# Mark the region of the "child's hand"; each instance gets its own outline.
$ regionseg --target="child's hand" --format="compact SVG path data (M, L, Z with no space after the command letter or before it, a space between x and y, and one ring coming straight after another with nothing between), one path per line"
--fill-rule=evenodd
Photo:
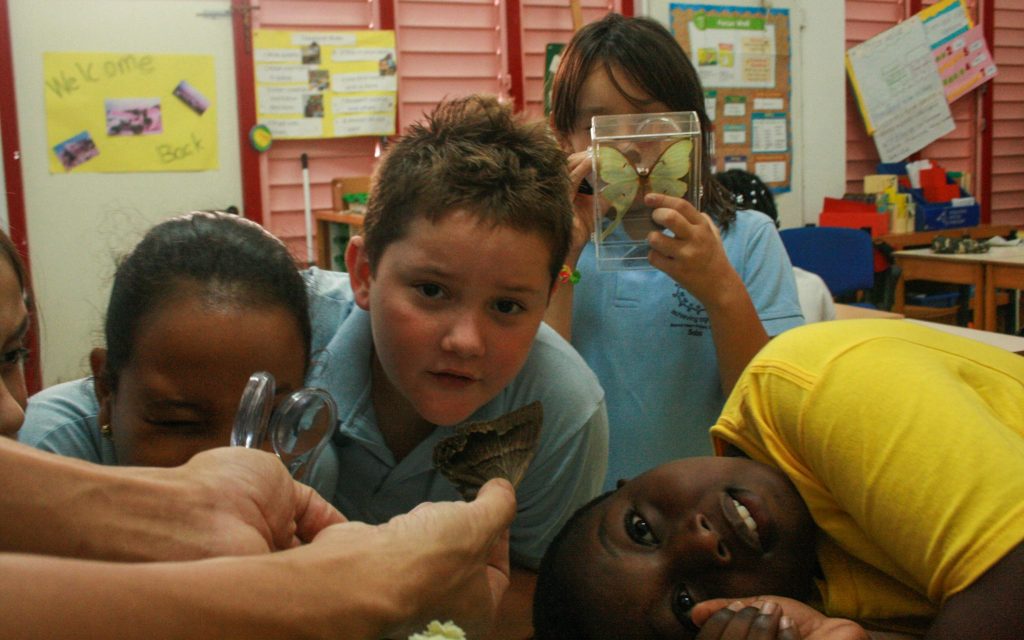
M779 640L869 640L869 635L862 627L850 620L828 617L806 604L797 600L775 596L748 597L738 601L723 599L709 600L699 603L693 610L691 616L694 623L701 627L697 640L717 640L727 638L754 640L766 639Z
M580 184L592 173L592 159L589 151L583 151L568 155L568 166L570 174L571 190L570 197L573 201L575 218L572 245L569 253L568 260L571 265L575 265L580 254L592 235L594 229L593 194L579 193Z
M648 236L650 247L649 260L652 265L665 273L695 296L707 307L713 304L715 295L730 286L730 279L736 286L743 287L742 281L729 262L717 227L708 215L698 211L686 200L661 194L650 193L645 196L645 204L653 208L652 218L655 223L670 230L675 236L671 237L659 231L653 231Z
M799 632L794 626L791 617L784 617L781 607L775 601L759 599L746 604L740 601L735 601L715 611L703 623L696 640L802 640Z

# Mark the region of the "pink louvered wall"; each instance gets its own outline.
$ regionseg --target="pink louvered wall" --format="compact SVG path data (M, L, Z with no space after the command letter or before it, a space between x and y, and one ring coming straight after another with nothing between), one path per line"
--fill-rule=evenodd
M571 12L566 9L567 2L563 0L521 0L522 11L525 88L525 107L527 112L538 117L543 116L543 85L546 44L551 43L567 43L571 37L573 32ZM621 11L621 3L617 0L581 0L583 23L595 21L610 11Z
M846 46L847 50L892 27L905 16L907 9L906 0L846 0ZM846 113L847 127L846 140L847 162L846 179L848 192L862 192L863 176L876 173L876 166L879 160L876 148L872 140L867 133L847 78L846 87Z
M983 130L982 91L992 91L994 100L993 129L991 220L993 224L1015 223L1024 225L1024 2L1020 0L967 0L976 24L983 13L984 2L993 2L995 38L989 43L999 70L998 77L984 88L965 95L951 105L956 126L956 130L925 148L917 156L937 160L950 170L970 172L974 177L974 190L978 194L983 162L980 140ZM911 13L909 0L846 0L846 47L850 48L889 28ZM860 192L863 176L874 172L878 157L873 142L865 133L863 123L847 84L847 191ZM923 6L934 4L934 0L925 0Z
M511 83L508 77L506 10L505 0L394 0L399 67L399 128L409 125L444 97L485 91L507 97ZM304 255L304 226L300 154L309 154L313 209L328 209L331 205L329 186L331 178L370 174L381 141L375 137L302 141L279 140L261 159L261 180L266 225L291 245L298 255ZM996 11L994 53L1000 72L994 84L993 218L992 222L1024 222L1024 0L993 0ZM380 23L380 0L254 0L253 26L288 29L375 29ZM571 14L564 0L519 0L521 13L525 108L531 115L541 115L544 53L547 42L566 42L572 33ZM952 105L958 129L922 152L922 156L936 159L951 169L979 174L980 160L977 139L980 133L980 92L973 92ZM847 49L890 27L910 13L909 0L846 0L846 43ZM873 173L879 157L848 92L847 125L847 189L859 192L863 175ZM583 16L586 23L621 7L621 0L582 0ZM979 3L990 0L968 0L976 18Z
M1024 0L994 0L994 57L1000 72L994 80L992 184L992 224L1024 224Z
M297 257L305 259L305 223L300 155L306 153L309 157L312 209L331 209L330 181L336 177L367 175L371 170L377 139L359 138L316 140L276 140L269 151L262 155L260 163L264 223L273 233L287 242ZM373 1L325 0L253 0L252 27L298 30L364 29L373 28L379 22L378 9Z

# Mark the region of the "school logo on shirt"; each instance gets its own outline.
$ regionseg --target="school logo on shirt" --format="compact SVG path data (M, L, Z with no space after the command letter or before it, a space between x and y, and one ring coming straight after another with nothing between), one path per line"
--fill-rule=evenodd
M677 307L670 312L673 317L670 323L671 327L685 328L688 335L698 337L703 336L709 329L709 320L704 306L677 284L672 297L677 301Z

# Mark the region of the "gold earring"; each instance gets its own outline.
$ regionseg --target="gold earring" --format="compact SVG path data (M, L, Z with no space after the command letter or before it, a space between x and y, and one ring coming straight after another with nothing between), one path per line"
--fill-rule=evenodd
M100 427L101 434L103 437L108 439L112 438L112 430L110 424L105 424Z

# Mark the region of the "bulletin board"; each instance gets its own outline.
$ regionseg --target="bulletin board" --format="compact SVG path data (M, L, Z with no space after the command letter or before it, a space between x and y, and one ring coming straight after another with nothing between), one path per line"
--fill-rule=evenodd
M63 174L73 172L158 172L211 170L218 167L214 65L212 56L130 53L45 52L43 63L47 139L50 174Z
M395 134L398 67L394 32L385 30L305 32L256 28L253 32L257 113L259 123L267 126L275 139L299 139L391 135Z
M669 4L669 21L673 34L696 67L705 91L705 108L715 126L711 144L717 172L737 168L755 173L776 193L790 192L792 176L790 48L789 10L695 4Z

